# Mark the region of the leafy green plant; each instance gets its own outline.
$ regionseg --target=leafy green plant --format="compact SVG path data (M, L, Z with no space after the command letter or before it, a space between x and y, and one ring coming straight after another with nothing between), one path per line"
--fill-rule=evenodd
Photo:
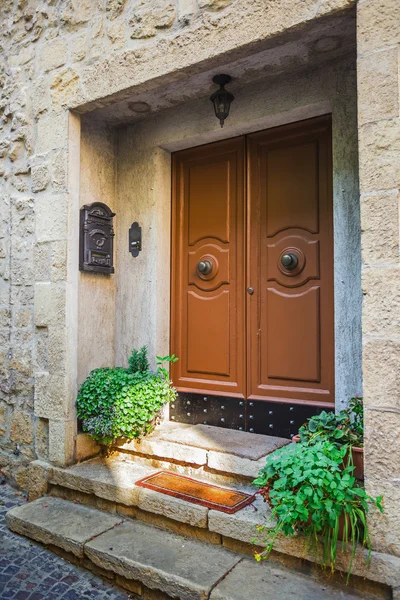
M147 348L148 347L144 346L138 350L134 349L131 355L128 360L129 370L134 373L146 373L150 367L147 354Z
M169 379L169 371L165 366L164 368L164 363L169 363L169 364L177 362L179 359L173 354L170 356L163 356L165 357L156 356L157 362L158 373L162 374L165 378Z
M167 369L163 367L163 362L168 362L171 357L162 357L157 372L151 372L148 367L147 349L134 350L129 360L129 369L119 367L94 369L81 387L77 397L77 413L82 422L83 431L87 432L95 439L104 444L111 444L119 438L133 439L142 437L154 429L163 406L176 398L176 393L169 380Z
M269 456L265 466L260 472L258 477L253 483L260 488L265 500L269 502L277 522L275 528L267 531L264 552L255 555L257 560L265 559L271 551L278 535L292 536L298 533L304 534L308 548L317 552L321 551L322 564L334 570L337 556L338 541L341 537L341 550L350 552L349 578L357 545L361 544L368 549L367 563L370 559L371 545L366 518L370 503L382 511L381 497L373 498L367 495L364 489L358 486L352 474L354 467L348 466L343 469L343 461L348 450L346 445L339 447L333 443L321 440L312 445L302 444L291 444L278 450ZM265 531L266 526L260 526L258 531Z
M311 416L304 425L299 428L300 442L312 444L322 440L327 440L340 446L346 444L353 446L363 445L363 405L362 398L356 397L350 400L349 408L338 413L322 411L319 415Z

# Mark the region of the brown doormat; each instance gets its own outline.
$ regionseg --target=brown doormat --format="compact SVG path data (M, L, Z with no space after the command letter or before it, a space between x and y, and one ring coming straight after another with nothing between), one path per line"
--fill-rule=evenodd
M256 495L250 495L242 492L221 487L206 483L182 475L161 471L146 477L136 482L136 485L147 488L200 505L227 513L234 513L254 501Z

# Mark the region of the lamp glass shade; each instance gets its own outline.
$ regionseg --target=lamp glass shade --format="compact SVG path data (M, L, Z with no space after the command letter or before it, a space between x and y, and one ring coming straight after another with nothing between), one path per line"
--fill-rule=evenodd
M216 117L218 118L222 128L224 124L224 120L229 116L231 102L233 101L234 97L231 93L226 90L222 85L220 89L213 93L210 99L213 104Z

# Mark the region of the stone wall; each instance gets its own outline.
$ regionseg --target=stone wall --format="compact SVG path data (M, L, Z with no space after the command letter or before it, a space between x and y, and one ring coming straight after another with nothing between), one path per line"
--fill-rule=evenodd
M384 494L385 515L379 518L371 517L374 547L383 551L400 555L400 513L398 509L400 494L400 290L399 233L400 144L399 56L400 46L400 3L396 0L362 0L357 6L358 26L357 38L358 52L358 110L363 272L362 281L364 298L363 305L363 355L364 393L366 408L366 431L365 464L367 488L372 494Z
M355 0L284 0L278 3L259 0L29 0L3 0L0 9L0 166L2 195L0 233L0 352L1 370L0 393L0 469L22 487L26 487L26 464L36 456L62 465L73 461L76 425L74 406L77 388L78 346L78 292L77 251L78 243L80 122L71 110L82 113L167 83L186 80L188 76L216 66L233 57L246 56L282 32L298 30L307 23L352 6Z

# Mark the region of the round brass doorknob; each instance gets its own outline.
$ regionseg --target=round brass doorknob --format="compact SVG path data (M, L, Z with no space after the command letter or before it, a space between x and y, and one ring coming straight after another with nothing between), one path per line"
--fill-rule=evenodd
M197 265L197 269L201 274L206 275L210 274L213 268L213 264L208 260L202 260L204 261L200 261Z
M284 254L281 258L281 262L284 267L288 270L292 270L296 268L298 264L298 256L294 253L287 253L289 254Z

